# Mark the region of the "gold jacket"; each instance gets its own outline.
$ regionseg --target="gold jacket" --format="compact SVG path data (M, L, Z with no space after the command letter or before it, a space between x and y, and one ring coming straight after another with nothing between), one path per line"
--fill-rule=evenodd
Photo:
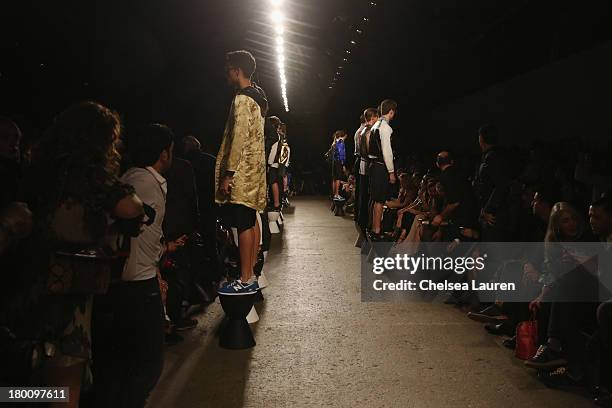
M265 209L267 202L266 171L264 136L264 118L257 102L249 96L238 94L234 98L226 125L219 152L216 159L215 180L216 202L220 204L232 203L244 205L260 212ZM223 192L219 191L220 184L227 171L234 172L232 187L230 194L226 196Z

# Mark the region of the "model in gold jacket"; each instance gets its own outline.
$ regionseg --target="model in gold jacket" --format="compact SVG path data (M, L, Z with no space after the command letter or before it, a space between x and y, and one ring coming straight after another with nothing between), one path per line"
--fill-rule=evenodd
M244 93L238 93L234 98L226 125L223 138L216 161L215 180L216 202L220 204L240 204L259 211L264 210L267 202L266 185L266 172L264 134L264 118L261 106L256 100ZM219 188L222 178L229 173L234 175L229 195L225 195Z

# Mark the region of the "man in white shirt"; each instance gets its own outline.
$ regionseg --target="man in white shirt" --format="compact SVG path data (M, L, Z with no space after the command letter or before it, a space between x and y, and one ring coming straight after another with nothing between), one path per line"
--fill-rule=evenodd
M369 140L372 128L379 118L378 108L367 108L364 112L365 123L359 136L359 147L360 155L358 167L358 177L360 186L359 190L356 194L359 208L357 221L360 228L364 235L369 226L368 225L370 218L370 211L369 178L367 172L369 165L368 150Z
M164 325L164 314L158 278L159 270L159 262L165 250L162 228L166 204L167 184L162 174L171 167L174 135L168 127L154 123L130 137L126 143L135 167L130 168L122 177L123 182L132 186L143 203L154 210L155 216L146 221L139 236L131 238L129 255L123 270L116 313L117 333L120 337L118 344L118 375L120 375L117 406L144 407L148 397L158 380L163 367Z
M381 104L379 109L381 116L379 120L372 126L368 148L368 156L370 160L369 170L370 200L372 204L372 214L371 237L374 241L381 240L381 224L384 204L388 197L389 191L389 184L394 184L396 180L394 169L394 160L391 142L391 138L393 130L390 126L390 122L394 119L397 108L397 103L390 99L386 99Z
M273 210L279 211L281 206L280 199L280 182L279 169L280 147L280 142L281 140L279 130L281 123L280 119L274 115L266 119L265 138L266 144L268 179L268 185L270 186L273 204Z
M367 188L367 186L362 187L360 177L359 178L360 170L361 154L360 149L360 145L361 135L363 130L366 126L366 120L363 112L360 116L360 126L357 130L354 135L354 154L355 160L354 164L353 173L355 176L355 196L357 201L357 205L355 205L354 216L354 220L358 223L360 207L358 203L358 198L360 194L360 190L363 188Z

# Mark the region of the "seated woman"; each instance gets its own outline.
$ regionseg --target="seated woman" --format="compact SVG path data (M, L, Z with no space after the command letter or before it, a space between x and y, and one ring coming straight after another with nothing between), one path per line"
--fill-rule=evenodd
M390 216L394 216L394 222L393 239L396 240L398 239L402 230L402 219L406 209L413 203L417 195L417 190L412 182L412 178L408 173L399 171L400 190L397 198L387 201L385 204L388 210L385 212L384 217Z
M400 229L400 233L397 238L397 242L400 242L406 239L407 233L410 229L416 216L424 214L423 209L424 205L427 201L426 195L427 193L424 178L418 185L413 182L414 196L413 200L406 206L398 210L396 223L396 227ZM416 175L412 177L414 181L417 177Z
M355 198L356 200L355 193L356 187L355 183L356 179L354 175L348 175L348 182L341 182L340 195L346 200L345 207L347 212L353 213L355 208Z
M439 199L436 192L436 180L429 176L424 176L416 200L402 211L402 217L408 221L411 219L410 225L404 221L402 226L402 230L396 244L397 251L404 254L415 254L423 240L429 240L429 237L424 236L423 222L431 219L436 215L438 206Z
M544 272L542 279L544 285L540 294L529 306L532 313L541 310L542 301L551 301L548 316L539 316L548 318L548 324L546 340L533 357L524 363L528 367L552 371L565 365L576 356L577 344L580 340L580 330L585 327L595 326L595 320L599 290L597 279L591 271L589 257L579 253L570 243L590 241L591 237L586 227L584 218L568 203L562 202L555 204L551 212L545 240L547 244L545 251Z

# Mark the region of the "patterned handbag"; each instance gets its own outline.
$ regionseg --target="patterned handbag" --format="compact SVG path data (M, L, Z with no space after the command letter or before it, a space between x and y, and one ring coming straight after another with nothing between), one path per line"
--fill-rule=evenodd
M109 256L99 249L91 249L77 252L57 251L51 255L47 285L48 292L52 294L103 294L107 292L111 278L111 271L113 266L117 261L117 257Z

